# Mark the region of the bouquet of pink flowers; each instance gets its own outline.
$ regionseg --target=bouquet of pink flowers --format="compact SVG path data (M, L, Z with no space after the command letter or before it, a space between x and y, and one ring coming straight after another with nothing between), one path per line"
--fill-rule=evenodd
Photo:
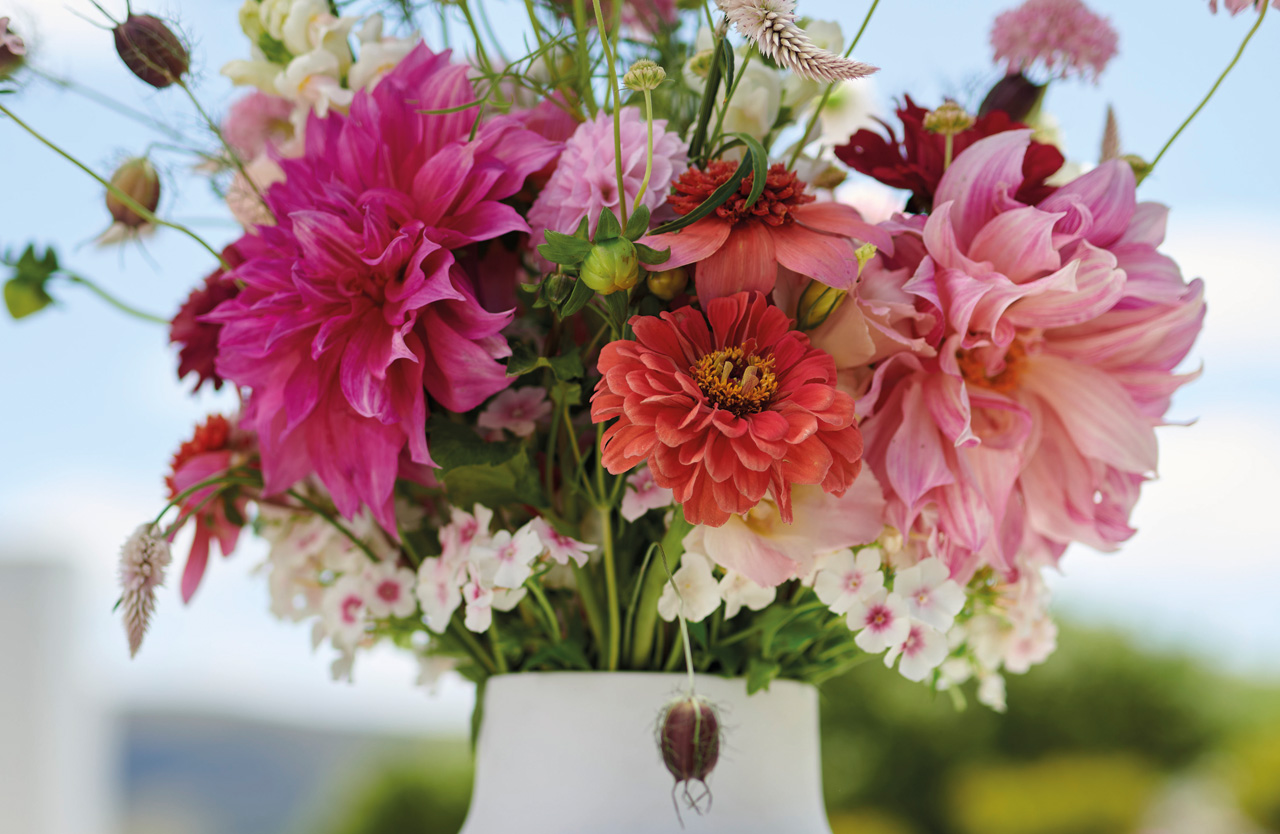
M874 656L924 685L1003 708L1003 674L1026 672L1056 647L1043 577L1073 541L1111 551L1131 536L1130 513L1157 466L1157 436L1205 313L1204 288L1161 252L1167 207L1140 200L1136 189L1159 161L1123 154L1113 116L1097 163L1066 163L1041 104L1050 81L1099 75L1117 49L1116 32L1077 0L1031 0L996 19L990 41L1006 73L978 106L902 98L892 123L851 118L872 67L855 61L838 24L799 18L795 0L527 1L526 54L508 57L461 0L439 11L468 32L459 51L388 33L382 17L325 0L245 0L238 14L250 57L222 68L247 93L208 125L217 143L203 166L245 231L225 249L158 215L160 180L145 157L102 177L116 240L161 226L190 235L206 248L209 273L169 323L181 379L239 393L239 412L211 415L173 455L165 511L137 528L122 548L122 614L132 652L141 645L180 530L192 541L176 573L184 602L195 598L214 549L229 557L246 528L271 543L265 572L277 616L311 624L316 643L333 647L335 677L349 677L359 653L384 640L421 659L426 680L451 667L472 680L519 671L684 669L745 678L753 691L780 677L818 683ZM143 82L191 98L188 45L165 20L132 12L112 25L119 55ZM17 318L49 305L54 281L89 282L35 247L9 255L5 302ZM20 81L25 44L0 20L0 74ZM858 205L845 183L875 181L890 195ZM35 133L18 115L20 97L5 96L0 112Z

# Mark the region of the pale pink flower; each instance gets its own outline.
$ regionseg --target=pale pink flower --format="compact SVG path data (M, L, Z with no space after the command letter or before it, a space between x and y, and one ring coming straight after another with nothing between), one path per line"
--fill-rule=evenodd
M221 126L223 137L235 152L244 160L255 159L269 149L279 148L294 137L294 128L291 119L295 105L287 99L254 90L232 104Z
M466 68L420 45L372 90L356 93L349 116L309 117L304 156L279 162L287 177L264 195L278 224L258 227L239 243L246 260L227 274L244 288L208 316L221 325L217 372L250 393L243 421L259 438L266 495L278 494L313 473L327 488L340 515L351 518L365 505L389 533L395 534L394 486L402 465L431 466L425 427L428 401L454 413L472 410L512 382L499 360L511 353L501 333L513 314L488 312L478 303L472 279L452 253L469 245L529 229L519 212L505 202L554 156L555 147L504 115L488 119L472 134L473 112L425 113L459 106L476 99Z
M12 61L14 57L25 55L27 50L25 43L21 37L9 29L10 17L0 17L0 66L0 70L8 69L8 61Z
M626 478L628 487L624 493L621 505L621 514L628 521L634 522L651 510L669 507L673 502L673 494L670 489L658 486L648 466L641 466Z
M690 622L700 622L716 610L722 602L719 585L713 574L714 565L709 558L696 552L685 552L679 566L667 582L658 602L658 613L665 621L673 621L681 617Z
M369 585L362 576L349 574L341 577L330 587L325 589L321 609L323 627L335 646L341 649L352 650L365 637L365 625L367 621L370 592Z
M1066 78L1074 75L1096 79L1117 51L1118 36L1108 19L1091 12L1080 0L1028 0L1017 8L1003 13L995 19L990 38L996 60L1005 62L1010 73L1026 70L1039 62L1053 77Z
M594 120L581 124L567 143L553 174L529 211L528 219L533 231L532 244L545 242L544 230L572 234L583 217L588 218L589 228L593 235L602 208L610 208L620 216L617 177L613 117L602 110ZM686 145L675 132L666 131L666 120L654 120L654 169L642 202L652 211L663 205L672 180L686 170ZM620 112L622 159L627 208L630 212L645 173L647 152L646 124L640 109L625 106Z
M774 587L790 579L808 576L813 571L818 554L875 541L882 531L883 500L877 480L864 468L846 493L839 497L826 493L818 486L798 485L791 488L794 523L784 523L776 501L766 498L744 515L733 515L720 527L700 525L694 527L684 540L685 550L705 555L718 565L741 574L764 587Z
M551 415L552 405L547 399L545 389L537 386L529 386L521 388L510 388L503 391L493 398L480 414L477 421L479 427L492 430L507 430L520 437L528 437L535 432L538 422Z
M514 534L502 529L487 542L473 544L471 550L471 563L479 570L482 581L487 587L498 587L512 589L520 588L532 574L531 562L543 552L544 548L536 530L527 524Z
M964 591L957 583L950 579L950 571L940 559L927 558L913 566L899 571L894 578L894 592L905 600L912 618L944 633L951 627L956 616L964 606L966 598Z
M465 603L464 625L469 630L475 632L483 632L488 630L492 624L492 615L494 596L494 590L481 584L477 579L473 579L462 587L462 596Z
M881 569L882 551L876 547L867 547L859 550L856 556L849 548L830 555L816 574L813 587L816 595L834 614L846 614L856 601L865 599L884 588L884 574Z
M426 622L429 628L436 633L445 633L453 614L462 603L461 584L458 568L441 557L426 557L419 567L415 592L424 613Z
M492 510L480 504L475 504L471 514L457 507L450 507L450 522L441 528L439 535L444 561L455 566L468 560L472 544L484 544L490 540L490 526L493 515Z
M911 626L910 619L905 602L895 594L882 588L863 599L858 599L852 602L847 613L847 624L850 629L858 632L855 642L858 647L871 654L876 654L890 647L901 645L909 636Z
M122 590L121 605L131 656L136 656L155 609L155 590L164 583L166 570L172 559L169 545L152 523L144 523L135 529L122 547L119 574Z
M891 668L900 657L899 672L907 679L916 682L922 681L946 659L948 652L946 640L943 634L926 624L919 622L912 622L904 639L895 645L891 646L884 659L887 667Z
M530 524L544 547L548 556L560 565L567 565L571 559L581 567L586 565L590 553L598 549L598 545L581 542L559 532L543 518L536 518Z
M718 584L719 593L725 603L725 619L731 619L745 607L753 611L760 611L775 601L777 593L776 588L761 586L743 575L729 570Z
M364 578L370 590L366 600L366 606L372 618L380 619L389 617L404 618L411 617L417 609L414 591L417 578L412 570L398 566L393 560L369 565L365 571Z

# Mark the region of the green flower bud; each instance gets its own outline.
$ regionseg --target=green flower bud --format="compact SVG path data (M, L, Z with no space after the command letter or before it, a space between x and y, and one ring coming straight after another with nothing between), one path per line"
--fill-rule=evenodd
M797 329L806 332L821 326L842 303L848 295L847 291L831 287L812 279L802 294L797 306Z
M665 301L671 301L683 292L688 284L688 272L683 268L676 268L648 273L646 279L649 291L655 296Z
M575 279L569 275L558 271L546 276L546 298L554 304L560 304L569 298L573 291Z
M635 62L623 77L623 84L629 89L636 92L651 91L656 89L666 80L666 72L661 66L650 60L644 59Z
M112 186L130 197L139 204L153 213L158 206L161 192L159 176L151 162L145 158L132 158L123 163L112 176L110 181ZM112 191L108 191L106 197L106 206L115 222L132 229L137 229L149 224L149 219L138 214Z
M626 238L615 238L596 244L582 265L580 277L587 285L600 294L607 295L619 290L628 290L635 286L639 279L640 265L634 245Z
M974 118L955 102L947 99L942 105L924 116L923 127L930 132L951 136L957 135L973 126Z

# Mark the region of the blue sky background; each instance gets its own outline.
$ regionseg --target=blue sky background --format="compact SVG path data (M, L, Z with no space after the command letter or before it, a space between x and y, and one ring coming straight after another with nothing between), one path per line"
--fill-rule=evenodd
M78 287L56 286L61 306L19 323L0 319L0 558L65 558L82 566L83 585L68 597L67 612L81 627L86 682L135 703L184 701L276 716L401 727L408 721L459 726L468 705L466 688L453 684L431 711L411 685L414 671L399 658L383 654L358 667L355 687L329 685L326 657L310 657L307 629L274 622L267 613L265 581L251 575L263 549L250 543L231 562L214 564L193 606L184 610L171 590L162 601L157 625L139 660L128 665L122 629L111 613L117 547L130 530L159 509L167 458L206 412L232 406L227 396L191 398L173 376L176 362L162 328L124 318ZM1208 283L1209 321L1188 367L1204 364L1205 375L1175 398L1173 419L1199 418L1196 427L1162 429L1162 479L1148 487L1134 518L1140 532L1121 553L1105 556L1073 548L1055 585L1060 610L1086 621L1116 623L1155 645L1184 645L1231 668L1280 676L1280 552L1274 528L1280 453L1280 336L1273 317L1280 306L1280 161L1273 151L1280 128L1274 80L1280 75L1280 12L1270 16L1227 83L1143 187L1140 196L1173 206L1167 252ZM1095 160L1107 103L1117 108L1125 150L1150 158L1210 86L1253 21L1251 15L1213 17L1202 0L1096 0L1120 31L1120 54L1097 84L1055 84L1045 105L1064 127L1069 159ZM102 250L91 242L108 222L99 187L8 122L0 119L0 248L55 242L65 263L142 308L167 316L211 267L209 255L183 236L166 230L139 246ZM971 101L995 78L986 38L992 18L1011 3L883 0L855 57L883 67L873 86L883 109L902 91L927 104L948 93ZM109 36L70 13L96 14L86 0L7 0L0 8L28 38L36 65L75 79L199 136L199 125L179 91L151 91L118 64ZM155 138L125 117L36 81L5 103L102 173ZM237 95L216 69L247 52L231 0L137 1L136 9L175 16L193 37L201 99L218 113ZM159 148L154 155L166 173L164 211L218 243L234 239L238 229L205 185L182 170L186 160ZM868 4L838 0L800 0L802 14L841 21L848 35L855 31ZM518 44L522 2L494 0L491 16L507 43Z

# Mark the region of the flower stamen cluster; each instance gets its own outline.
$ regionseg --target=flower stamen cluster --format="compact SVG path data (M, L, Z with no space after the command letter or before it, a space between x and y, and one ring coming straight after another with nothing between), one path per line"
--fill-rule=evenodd
M744 178L736 193L714 211L717 216L736 224L746 219L756 219L771 226L778 226L796 221L792 213L795 207L815 202L816 196L806 193L806 183L781 163L776 163L769 169L764 190L757 201L748 208L747 203L753 184L753 173ZM681 176L674 185L675 192L669 199L669 203L678 215L686 215L698 207L719 187L729 180L738 166L732 162L721 160L712 162L702 169L692 168Z
M708 399L737 416L756 413L764 409L772 400L778 389L777 379L772 370L776 357L772 354L762 357L739 346L715 351L702 357L690 369L690 373Z

